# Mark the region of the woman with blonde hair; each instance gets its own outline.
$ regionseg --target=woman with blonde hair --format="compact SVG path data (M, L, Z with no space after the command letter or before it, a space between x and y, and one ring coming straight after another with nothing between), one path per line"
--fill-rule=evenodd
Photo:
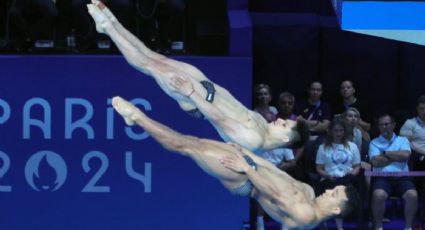
M347 134L349 140L353 142L357 145L358 149L361 150L362 142L362 140L369 141L370 141L370 136L367 131L361 128L360 123L360 113L357 109L353 107L350 107L346 109L342 115L343 118L348 127L349 131Z
M275 120L274 116L277 115L278 111L277 111L276 107L270 105L272 100L272 91L270 86L266 84L263 83L256 85L254 89L255 105L254 111L262 115L267 121L268 122L274 121Z
M348 127L348 139L356 144L360 152L361 158L361 167L366 171L370 171L372 166L368 161L367 151L363 152L362 144L368 145L368 143L365 144L364 141L369 142L370 140L370 136L368 132L361 128L360 123L360 113L357 109L353 107L348 107L342 115L343 118ZM366 176L365 179L367 195L370 187L371 180L370 176Z

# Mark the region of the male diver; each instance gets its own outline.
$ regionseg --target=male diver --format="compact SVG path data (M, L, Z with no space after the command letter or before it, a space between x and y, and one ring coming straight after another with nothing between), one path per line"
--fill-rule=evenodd
M248 109L231 95L227 90L209 80L202 72L192 65L168 58L151 50L121 25L107 7L101 2L97 0L92 0L92 4L87 5L89 12L94 19L97 31L108 35L122 53L129 64L141 72L154 78L162 90L178 102L181 108L196 117L204 117L210 122L225 141L232 141L254 152L261 152L281 147L297 147L294 143L294 139L308 140L304 137L309 134L305 128L305 124L303 120L295 121L279 119L269 124L260 114Z
M357 194L352 187L338 186L315 198L313 187L294 179L271 163L248 150L234 144L228 144L213 140L199 138L179 133L164 125L153 120L129 102L119 97L114 97L112 103L114 108L127 122L131 121L142 127L147 132L166 149L191 158L207 173L216 178L229 190L236 195L249 196L256 199L267 213L274 219L287 228L312 228L321 222L329 218L347 214L355 205L359 203Z

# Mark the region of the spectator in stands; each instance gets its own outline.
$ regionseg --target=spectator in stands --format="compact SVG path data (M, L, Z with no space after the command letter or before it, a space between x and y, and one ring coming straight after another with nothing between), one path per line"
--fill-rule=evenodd
M308 91L308 97L306 101L301 101L297 106L297 113L306 120L309 127L311 133L311 137L315 139L321 135L325 135L331 119L331 111L330 107L328 103L321 100L323 89L322 82L314 81L309 84Z
M33 47L35 40L54 40L54 35L55 21L60 13L56 5L56 0L15 0L10 7L9 11L11 34L11 39L17 42L13 45L18 52L25 51L28 49Z
M254 111L258 112L260 114L269 122L274 121L276 117L271 117L267 114L270 112L275 115L278 113L277 108L273 106L269 106L272 100L272 92L270 86L262 83L255 86L254 90L255 100L255 106Z
M341 82L340 89L340 94L342 97L342 101L338 105L334 106L334 112L335 114L339 114L343 113L346 109L350 107L354 107L359 110L359 111L362 115L359 122L360 128L366 131L370 131L371 126L370 121L370 113L369 108L367 103L363 103L355 97L355 94L356 90L355 90L353 82L349 80L345 80Z
M348 135L349 130L345 122L340 118L334 118L330 124L327 135L323 144L321 144L318 150L316 158L316 171L322 178L320 185L320 193L327 189L331 189L339 185L357 185L357 175L359 174L360 166L360 154L356 144L348 140ZM338 230L343 229L343 218L335 218L336 224Z
M378 128L380 132L380 136L371 141L369 149L369 155L371 163L373 167L373 171L382 172L405 172L409 171L408 162L411 150L408 139L404 137L398 136L394 133L395 123L393 116L386 114L384 114L378 117ZM411 230L413 221L415 217L417 208L417 193L414 183L407 177L374 177L372 184L372 210L374 221L374 227L378 230L382 230L382 222L385 211L385 202L389 195L393 194L395 192L403 198L405 202L404 212L405 218L405 230Z
M279 96L279 97L277 105L278 114L277 116L283 119L296 120L297 120L298 116L294 113L295 99L294 95L292 93L288 92L282 92ZM306 176L302 173L304 173L303 170L304 166L303 165L304 159L302 158L304 149L302 146L301 148L293 149L293 152L296 164L295 167L292 167L286 171L290 175L298 180L306 182Z
M272 95L270 86L266 84L261 83L254 88L254 92L256 104L254 110L262 115L269 123L276 120L277 109L273 106L269 106L272 100ZM258 155L274 164L277 167L285 171L295 166L294 154L292 150L287 148L280 148L263 152ZM264 217L265 213L261 206L253 199L251 203L251 208L255 208L256 212L256 224L257 230L265 230Z
M348 139L356 144L359 150L363 149L362 148L362 142L363 140L368 141L370 141L370 137L369 133L364 130L360 127L360 113L357 109L353 107L350 107L346 109L342 115L348 127Z
M297 119L297 115L294 113L295 99L295 98L293 94L289 92L284 92L279 95L278 104L278 117L282 118L283 119L295 120Z
M271 88L266 84L262 84L257 85L254 89L254 93L256 96L256 106L253 110L259 113L265 118L268 123L272 122L276 120L278 111L275 106L270 106L270 102L272 101L272 97ZM279 168L285 171L294 167L295 163L294 155L292 149L284 148L278 148L280 149L275 149L258 154L268 160L274 164ZM297 117L290 120L296 121Z
M369 153L363 151L363 144L369 144L370 138L369 134L365 131L359 127L360 115L359 111L353 107L348 107L343 114L344 121L347 125L348 131L348 140L356 144L360 152L361 160L361 167L366 171L370 171L372 168L367 155ZM370 176L365 176L366 188L366 194L369 194L371 180Z
M412 152L411 159L413 170L418 171L425 171L425 95L421 95L417 100L417 104L416 108L417 116L413 118L406 120L404 124L400 130L400 136L403 136L409 139ZM419 177L417 180L418 190L419 188L421 192L425 192L425 181L423 177Z
M292 149L286 148L280 148L271 150L258 154L263 158L272 163L277 167L284 171L290 170L290 169L294 168L296 164L294 156ZM254 200L253 200L251 208L256 208L256 217L257 215L256 222L257 230L265 230L264 221L264 211L260 205ZM259 101L271 101L266 98L271 99L266 92L270 92L270 89L265 91L261 90L269 87L264 84L259 84L255 89L255 91L261 91L264 93L257 94ZM275 114L269 110L263 113L264 118L269 122L273 122L276 118ZM285 226L282 225L282 229L285 229Z
M307 143L304 148L302 156L302 161L304 173L303 173L310 184L316 184L318 179L316 174L315 159L317 151L319 146L323 141L325 135L331 120L331 110L329 104L321 100L321 98L323 91L322 82L314 81L309 84L307 91L308 95L307 101L297 101L296 110L298 115L302 117L307 120L311 136L310 140Z

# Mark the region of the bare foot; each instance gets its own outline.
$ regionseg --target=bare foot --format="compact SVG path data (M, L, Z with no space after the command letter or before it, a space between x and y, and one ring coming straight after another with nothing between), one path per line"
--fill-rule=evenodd
M135 124L135 120L140 116L141 112L139 109L129 102L122 98L117 96L112 99L112 104L114 108L124 119L126 124L130 126L134 125Z
M93 4L87 4L88 11L94 20L96 24L96 28L97 32L106 34L106 28L110 27L111 25L111 23L108 18L102 11L102 10L95 5Z
M99 0L91 0L93 4L97 6L108 18L111 22L116 22L117 20L113 13L112 13L106 5L104 5L104 3Z

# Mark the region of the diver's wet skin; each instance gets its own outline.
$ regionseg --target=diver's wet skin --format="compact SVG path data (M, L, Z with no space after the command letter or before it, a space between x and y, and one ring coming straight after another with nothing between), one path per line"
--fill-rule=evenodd
M261 152L281 147L297 147L303 145L308 139L308 130L304 121L300 120L286 125L276 124L270 124L259 114L249 109L240 102L227 90L209 79L195 66L166 57L151 50L145 44L123 27L108 8L98 0L92 0L92 4L88 4L88 8L96 24L97 31L108 35L130 65L142 73L153 78L162 90L179 104L181 109L196 117L203 117L210 122L224 140L235 142L252 151ZM175 76L173 80L180 84L170 84L170 76ZM126 116L126 122L132 123L130 118Z
M93 18L95 22L96 26L96 31L100 33L106 34L106 28L111 26L111 22L105 14L100 9L100 8L93 4L87 4L88 11Z
M98 7L107 17L111 22L113 22L117 21L116 17L113 14L109 9L109 8L104 5L103 2L102 2L98 0L92 0L92 3Z
M255 198L268 214L276 220L289 228L312 228L324 220L349 212L353 206L349 201L356 203L356 199L352 199L352 187L338 186L332 190L328 190L325 195L316 198L312 187L294 179L271 163L253 153L247 149L235 144L228 144L223 142L182 134L150 118L131 103L120 97L114 97L112 103L116 111L128 121L135 122L147 132L155 140L168 150L191 159L208 174L218 179L225 188L235 195L248 196Z

